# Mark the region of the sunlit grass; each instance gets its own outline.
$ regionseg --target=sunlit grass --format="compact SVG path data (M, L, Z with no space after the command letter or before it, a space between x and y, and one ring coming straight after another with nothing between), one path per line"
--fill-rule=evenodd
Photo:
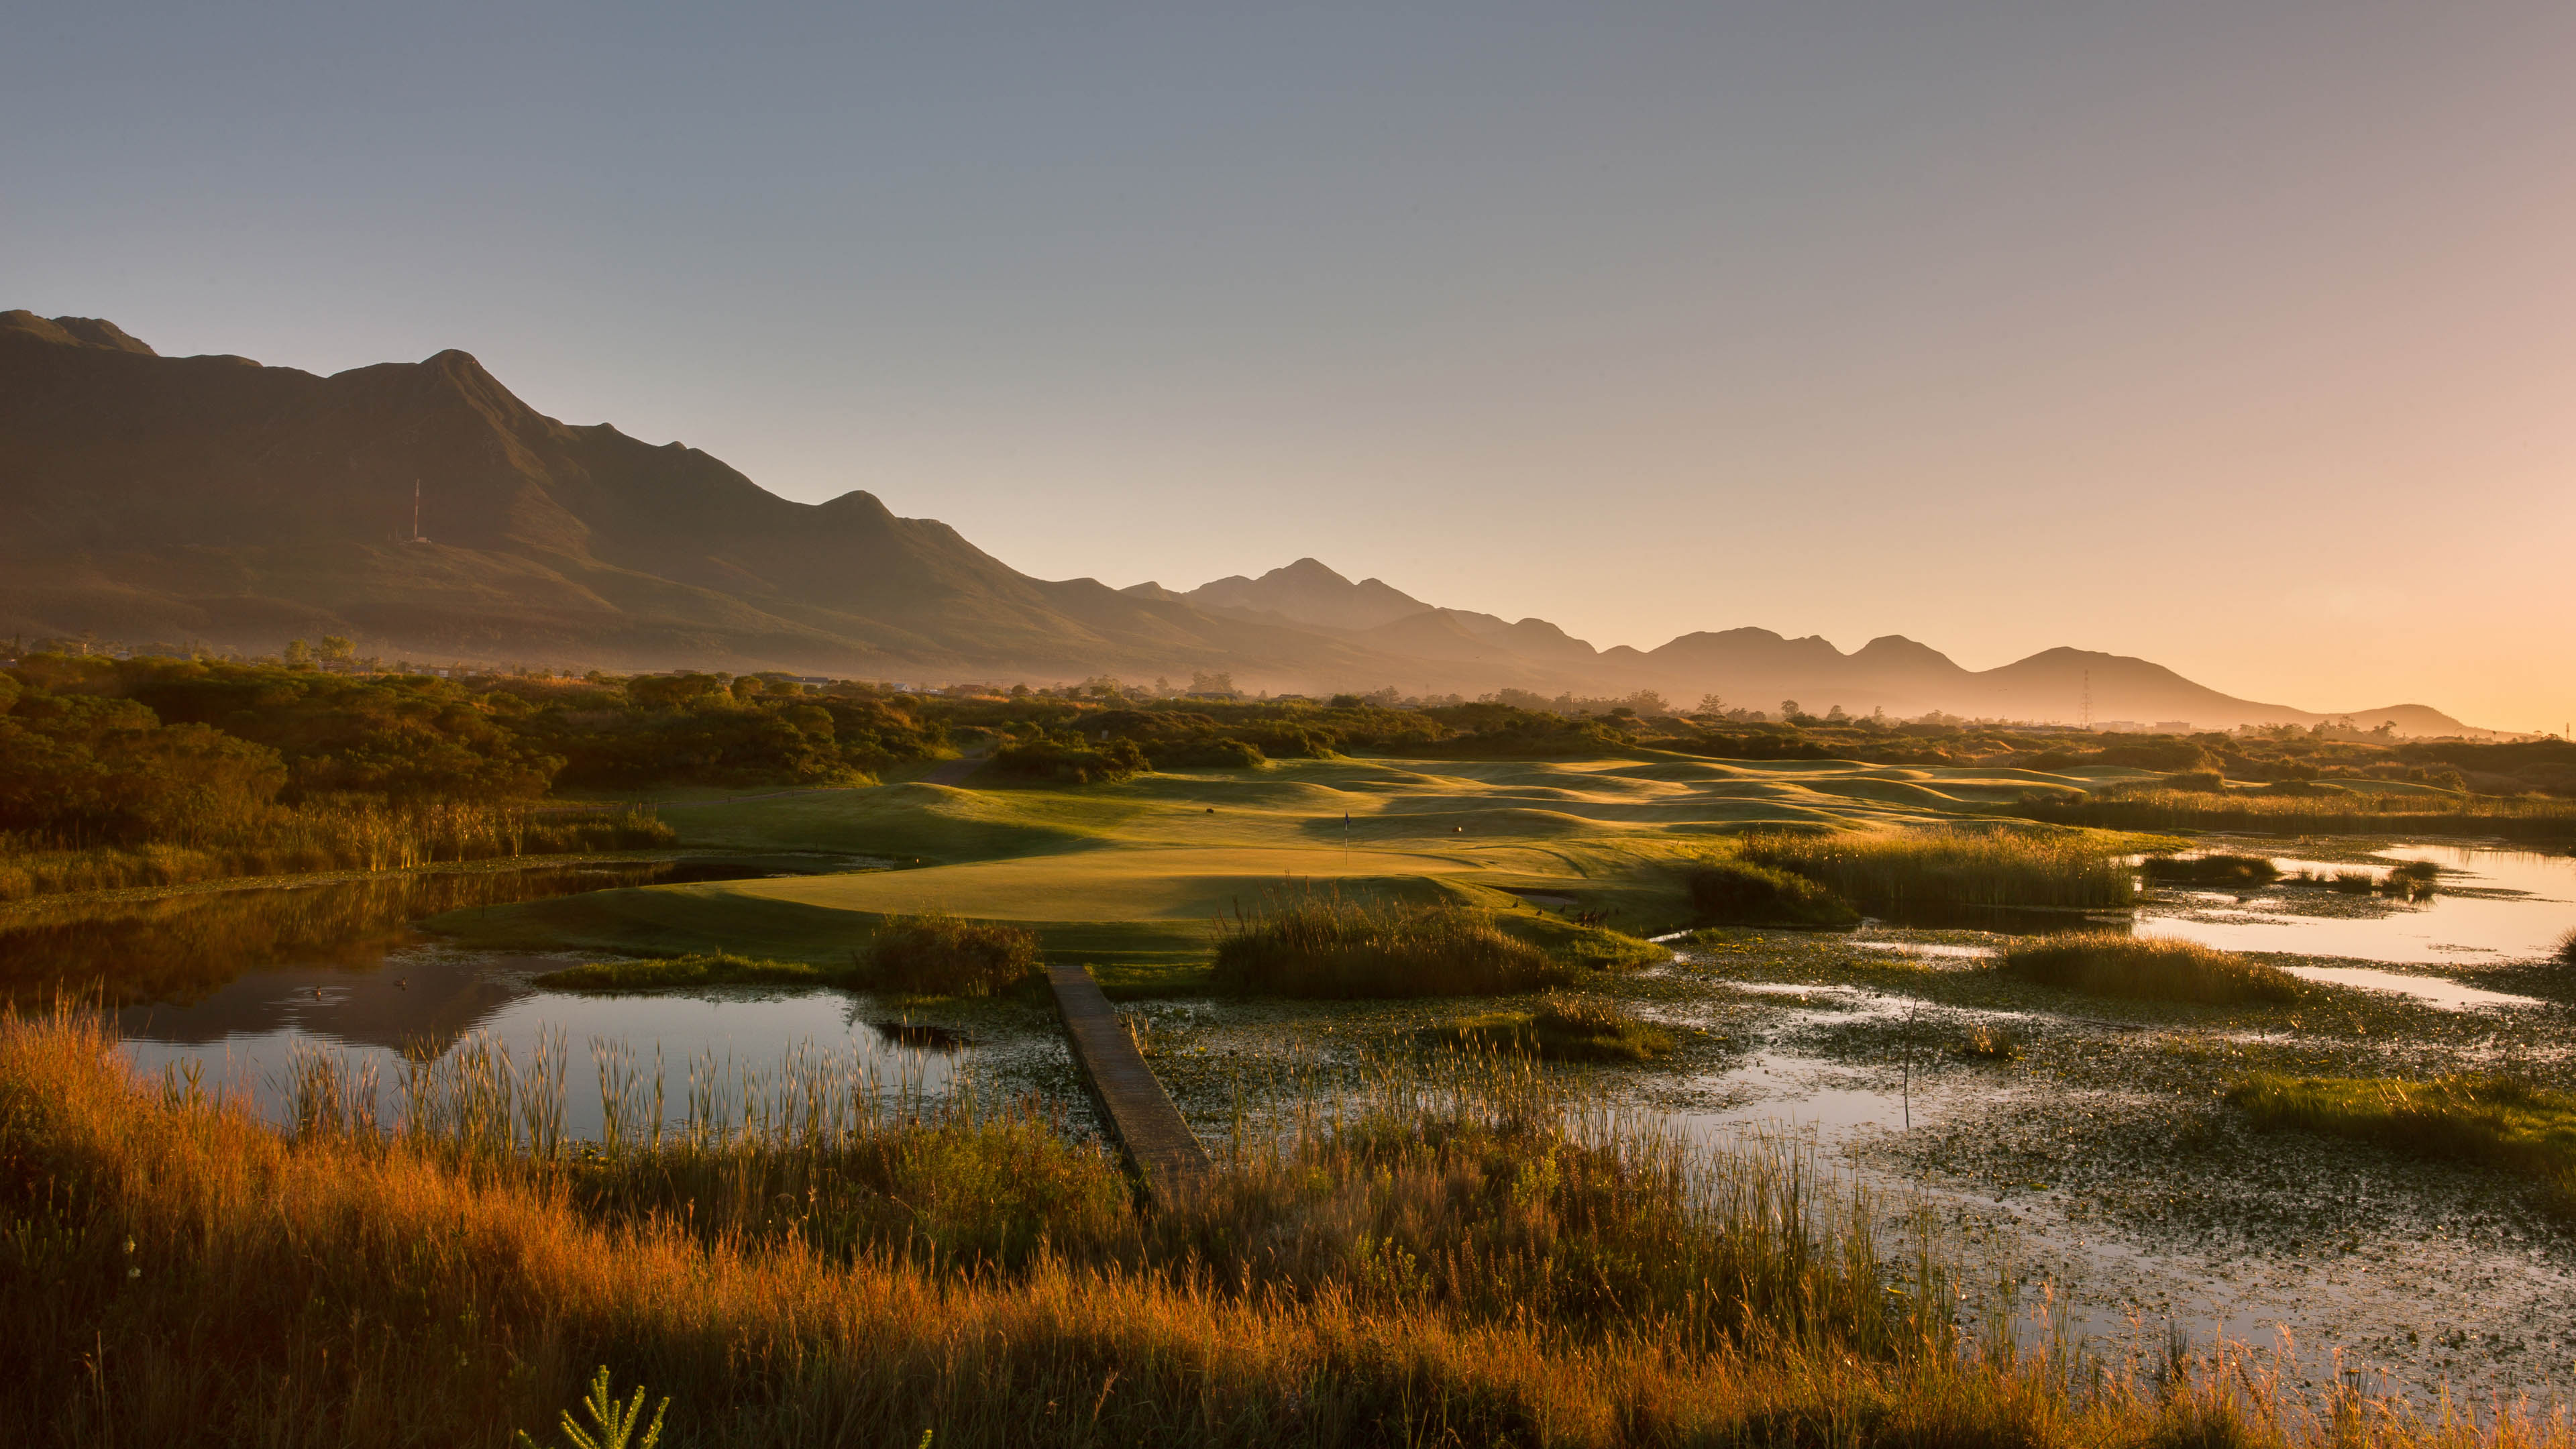
M1451 902L1387 902L1343 897L1338 891L1296 890L1269 893L1256 908L1216 922L1215 976L1237 990L1283 996L1345 998L1507 994L1569 984L1578 969L1498 925L1490 912Z
M2298 1128L2375 1142L2419 1155L2490 1162L2543 1182L2560 1211L2576 1215L2576 1095L2545 1090L2523 1081L2494 1075L2461 1074L2416 1083L2389 1079L2302 1077L2265 1073L2250 1078L2233 1089L2229 1097L2260 1125Z
M2076 835L1931 830L1872 834L1758 834L1745 837L1737 857L1754 865L1795 872L1865 906L1942 905L2026 907L2114 907L2132 904L2138 892L2133 874L2111 843Z
M1474 1050L1531 1054L1549 1060L1605 1062L1644 1062L1670 1054L1676 1042L1671 1030L1646 1021L1606 999L1551 992L1533 1010L1496 1012L1467 1017L1425 1030L1422 1035L1428 1041Z
M2211 1004L2292 1001L2301 994L2301 982L2289 973L2247 957L2180 940L2090 933L2045 938L2010 948L1992 969L2029 982L2104 996Z

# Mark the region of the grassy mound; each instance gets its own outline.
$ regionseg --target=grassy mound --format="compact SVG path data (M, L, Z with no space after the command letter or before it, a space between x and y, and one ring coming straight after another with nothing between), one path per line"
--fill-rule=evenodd
M970 921L941 912L889 918L878 932L856 974L860 981L873 988L925 995L978 996L1002 993L1031 975L1040 963L1037 934L1025 928L1001 923Z
M2302 983L2285 971L2241 956L2178 940L2128 937L2103 933L2049 938L2008 950L1994 969L2026 981L2104 996L2213 1004L2292 1001L2299 996Z
M1636 1018L1612 1002L1598 998L1551 993L1534 1011L1489 1013L1425 1029L1425 1040L1472 1049L1531 1055L1550 1060L1643 1062L1667 1055L1676 1043L1670 1030Z
M2229 1098L2261 1126L2298 1128L2372 1142L2420 1155L2492 1163L2545 1182L2560 1210L2576 1216L2576 1095L2544 1090L2514 1079L2484 1075L2453 1075L2422 1083L2377 1079L2293 1077L2263 1072L2233 1088Z
M1218 921L1215 975L1238 990L1285 996L1346 998L1509 994L1562 985L1574 979L1576 969L1496 924L1491 913L1453 904L1383 904L1349 901L1334 893L1309 893L1271 898L1256 912Z
M536 977L533 984L551 989L588 992L640 991L725 985L764 985L817 986L838 983L844 975L824 971L809 964L747 957L718 952L690 954L672 958L591 962L550 972Z
M2188 858L2150 857L2144 862L2143 871L2148 880L2162 883L2226 888L2263 886L2277 880L2282 873L2268 857L2236 854L2208 854Z
M1748 836L1739 848L1739 860L1804 876L1851 900L1873 905L1960 905L2042 907L2109 907L2131 905L2138 893L2133 874L2108 843L2077 836L1941 830L1859 835L1798 835L1771 833Z
M1689 872L1688 889L1695 918L1702 923L1740 925L1843 926L1854 924L1861 918L1849 902L1819 882L1791 872L1736 860L1710 862Z

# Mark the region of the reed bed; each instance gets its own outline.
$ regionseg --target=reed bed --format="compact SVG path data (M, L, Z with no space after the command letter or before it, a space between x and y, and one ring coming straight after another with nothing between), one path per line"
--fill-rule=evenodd
M695 1083L684 1130L569 1144L555 1129L572 1072L561 1039L518 1067L469 1052L407 1066L390 1121L324 1056L303 1063L311 1108L280 1132L191 1082L134 1080L94 1020L0 1017L0 1341L0 1430L26 1444L504 1444L514 1429L544 1429L601 1371L670 1401L663 1444L1181 1445L1830 1443L1834 1444L2571 1446L2568 1424L2506 1410L2426 1418L2340 1385L2307 1394L2239 1355L2092 1358L2061 1334L2024 1353L2001 1314L1973 1333L1953 1322L1960 1282L1924 1236L1883 1251L1878 1206L1777 1147L1699 1154L1635 1122L1575 1110L1525 1063L1467 1057L1374 1073L1347 1096L1305 1095L1280 1133L1236 1136L1204 1196L1143 1218L1113 1163L1030 1105L871 1098L844 1059ZM593 1049L603 1100L632 1101L644 1080L630 1056Z
M2541 1182L2554 1209L2576 1217L2576 1095L2546 1090L2519 1079L2489 1074L2456 1074L2418 1082L2389 1079L2304 1077L2262 1072L2233 1087L2229 1098L2260 1126L2306 1130L2374 1142L2415 1155L2490 1163Z
M1831 927L1853 925L1861 918L1850 902L1819 882L1800 874L1738 859L1712 861L1691 869L1686 882L1694 916L1700 923Z
M2305 796L2148 789L2073 799L2026 799L2012 811L2026 818L2060 824L2135 831L2192 830L2276 834L2459 834L2554 839L2576 836L2576 799L2541 796L2428 795L2419 793L2382 792Z
M1841 896L1871 906L2120 907L2132 904L2139 893L2132 869L2109 847L2088 838L1997 831L1928 830L1857 835L1761 833L1743 838L1736 857L1753 865L1792 872L1820 883Z
M2302 994L2302 983L2287 971L2240 955L2174 939L2131 937L2107 932L2050 937L2009 949L1992 969L2029 982L2104 996L2211 1004L2294 1001Z
M1030 979L1040 964L1040 942L1033 930L1000 922L967 920L944 912L935 911L887 918L863 955L853 959L854 979L879 989L922 995L979 996L1000 994Z
M1343 898L1338 891L1297 890L1270 893L1254 910L1214 922L1216 979L1238 990L1291 997L1362 998L1510 994L1567 985L1576 979L1576 968L1499 926L1490 912L1451 903L1385 903Z
M2272 860L2263 856L2223 853L2210 853L2184 857L2148 857L2143 863L2143 875L2152 882L2222 888L2258 888L2279 879L2282 873Z
M392 871L431 865L560 853L657 848L676 842L676 830L643 807L585 816L542 814L518 803L439 801L391 804L359 800L271 808L193 843L65 850L28 836L0 836L0 902L53 893L180 885L220 879L333 871Z
M1425 1029L1421 1038L1435 1044L1470 1050L1533 1055L1546 1060L1596 1062L1643 1062L1669 1055L1677 1042L1669 1029L1639 1018L1606 998L1551 992L1531 1011L1488 1013Z

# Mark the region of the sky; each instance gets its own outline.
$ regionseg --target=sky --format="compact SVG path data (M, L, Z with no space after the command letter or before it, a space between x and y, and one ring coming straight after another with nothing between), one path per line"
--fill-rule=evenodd
M223 351L322 372L464 348L543 413L706 449L781 495L812 501L863 488L1034 575L1186 587L1311 556L1443 605L1552 620L1601 647L1750 624L1854 647L1899 632L1984 669L2060 644L2145 656L2229 693L2327 711L2423 701L2487 727L2561 730L2576 694L2576 6L2554 3L1798 4L1769 5L975 6L190 5L10 7L0 31L0 307L110 318L167 354Z

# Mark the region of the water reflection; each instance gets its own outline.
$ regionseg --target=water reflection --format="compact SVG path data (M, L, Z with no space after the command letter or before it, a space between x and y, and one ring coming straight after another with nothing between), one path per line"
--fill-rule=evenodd
M417 940L410 923L451 909L543 899L581 892L684 880L735 879L769 872L717 862L646 862L418 872L292 886L190 891L143 899L40 898L0 916L0 996L21 1006L43 1006L62 992L111 1005L195 1001L254 968L310 967L341 974L373 971L391 951Z
M2142 928L2222 949L2286 953L2388 963L2471 964L2543 958L2576 922L2576 857L2452 844L2413 844L2382 849L2370 863L2381 867L2423 860L2441 866L2433 895L2414 899L2337 892L2288 882L2224 901L2193 895L2147 908ZM2325 876L2354 869L2353 863L2274 858L2282 870Z

